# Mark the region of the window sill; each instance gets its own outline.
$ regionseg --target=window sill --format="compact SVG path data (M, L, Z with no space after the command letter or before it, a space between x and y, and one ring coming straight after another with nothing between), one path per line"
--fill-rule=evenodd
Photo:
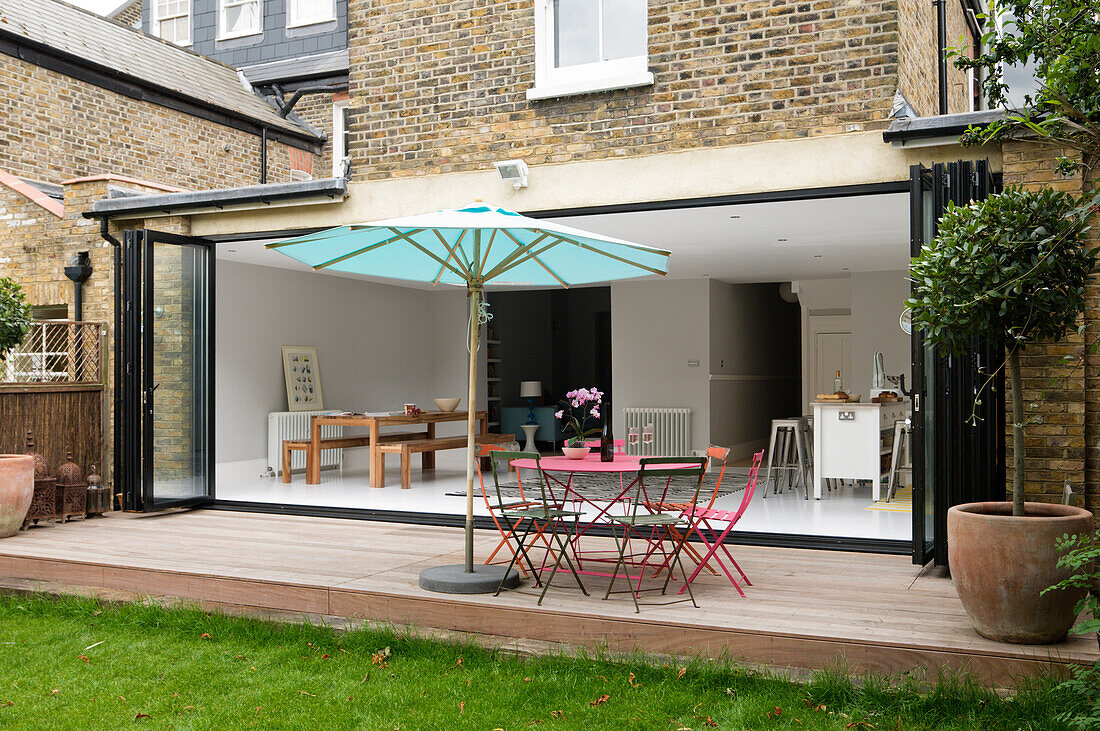
M288 22L286 27L289 29L300 28L336 22L336 17L334 16L329 17L293 22Z
M532 101L637 87L653 85L654 77L650 71L635 71L609 76L538 84L527 90L526 95L527 100Z
M253 30L251 31L229 34L219 35L215 37L215 41L218 42L250 37L257 36L262 36L262 30Z

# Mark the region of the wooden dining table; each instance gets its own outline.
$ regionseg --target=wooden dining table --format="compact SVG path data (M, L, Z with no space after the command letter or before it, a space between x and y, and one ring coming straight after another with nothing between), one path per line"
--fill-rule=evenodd
M414 436L419 439L435 439L435 424L449 422L465 422L468 418L468 411L426 411L415 414L368 414L346 413L316 414L311 417L310 442L306 460L307 466L306 483L313 485L320 484L321 450L326 447L320 433L323 425L363 427L369 428L369 435L360 446L370 447L369 481L370 487L382 487L384 483L383 464L381 445L386 435L382 434L382 427L417 425L425 425L425 431ZM479 423L479 434L488 433L488 416L485 410L475 412L475 417ZM422 469L431 469L435 467L435 451L423 451L422 456Z

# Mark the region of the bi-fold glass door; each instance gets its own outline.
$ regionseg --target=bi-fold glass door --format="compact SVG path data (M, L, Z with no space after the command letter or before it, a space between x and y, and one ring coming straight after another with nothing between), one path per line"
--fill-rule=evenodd
M912 334L913 416L913 561L921 566L933 560L938 566L947 564L946 516L948 507L970 501L1003 499L1005 482L1004 429L1005 377L1001 344L975 338L964 355L940 354L926 344L918 329ZM964 204L986 198L994 192L994 183L987 161L936 164L929 168L919 165L911 167L910 186L911 220L911 255L918 255L922 246L934 240L940 218L949 203Z
M169 508L209 504L213 498L213 438L211 420L213 408L213 248L207 240L146 230L124 232L117 285L120 306L117 314L115 475L122 489L124 509L149 512Z

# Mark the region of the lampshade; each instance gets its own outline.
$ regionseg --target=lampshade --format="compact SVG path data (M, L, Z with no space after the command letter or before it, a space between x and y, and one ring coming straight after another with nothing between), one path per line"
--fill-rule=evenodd
M542 396L542 386L541 381L523 381L520 385L520 398L537 398Z

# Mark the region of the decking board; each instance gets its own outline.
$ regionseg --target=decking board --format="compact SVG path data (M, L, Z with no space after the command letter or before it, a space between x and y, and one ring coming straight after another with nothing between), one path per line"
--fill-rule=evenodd
M975 635L948 579L914 568L905 557L792 549L737 546L731 549L755 584L742 599L723 576L700 575L694 585L700 609L687 604L644 606L638 615L626 594L602 601L606 578L584 577L592 596L584 597L567 574L560 574L541 609L528 591L491 596L458 597L429 593L417 587L417 572L427 565L461 562L462 535L459 529L292 516L196 511L152 517L121 515L65 525L36 528L0 542L0 576L185 598L213 606L225 605L344 616L489 635L657 653L724 655L758 664L815 669L842 658L854 669L899 673L921 668L933 675L938 667L966 668L999 685L1019 676L1100 658L1094 638L1077 638L1049 647L1003 645ZM480 530L475 537L476 554L483 557L497 542L496 534Z

